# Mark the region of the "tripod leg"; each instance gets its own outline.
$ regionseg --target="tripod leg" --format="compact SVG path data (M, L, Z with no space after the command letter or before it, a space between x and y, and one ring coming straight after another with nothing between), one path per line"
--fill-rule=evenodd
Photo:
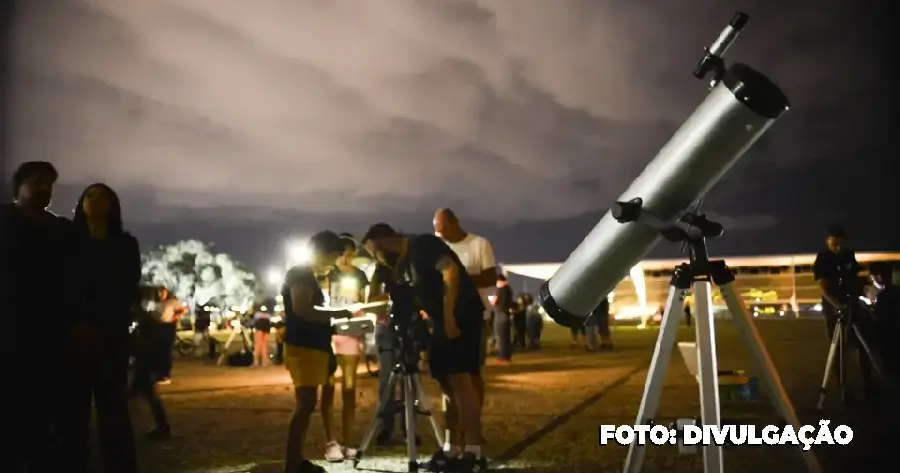
M820 394L817 406L818 411L824 409L824 403L826 398L829 381L833 375L834 365L840 342L840 331L836 327L831 342L825 365L825 370L820 390Z
M762 380L768 396L777 411L788 424L792 425L796 432L800 429L801 424L759 333L754 324L752 318L735 288L729 283L720 285L720 290L740 336L757 366L758 373ZM812 450L801 452L809 473L821 473L821 468Z
M388 379L387 386L379 402L377 409L363 437L358 449L358 457L361 457L367 449L379 428L382 424L382 416L389 415L387 411L394 398L393 392L395 394L397 384L401 379L401 374L397 371L393 371ZM392 405L389 409L393 409ZM393 411L389 414L393 415Z
M700 389L701 418L703 425L721 425L721 420L719 398L718 373L715 332L711 294L711 283L707 281L699 281L694 283L693 288L694 301L696 310L696 341L698 353L698 369ZM724 469L722 447L712 445L703 447L704 473L723 473Z
M686 291L678 288L673 285L670 289L665 309L663 315L653 357L650 365L640 406L635 424L645 424L656 415L667 370L671 361L673 347L675 343L680 320L682 299ZM637 473L641 471L645 455L645 447L632 443L629 447L624 468L624 473Z
M416 429L417 419L415 401L416 403L416 393L412 375L404 375L403 378L404 383L405 403L404 401L405 413L406 439L409 464L409 471L417 471L418 453L416 442Z
M841 333L838 339L838 386L841 391L841 403L847 403L847 373L845 370L846 366L844 362L847 358L847 343L843 343L847 341L847 328L844 323L838 320L835 330Z
M427 395L423 389L419 377L415 376L413 380L415 386L415 390L417 394L416 399L417 397L421 412L424 412L428 416L430 424L433 430L435 438L438 448L440 448L444 445L444 441L441 430L435 417L434 412L430 409L430 405L427 399Z

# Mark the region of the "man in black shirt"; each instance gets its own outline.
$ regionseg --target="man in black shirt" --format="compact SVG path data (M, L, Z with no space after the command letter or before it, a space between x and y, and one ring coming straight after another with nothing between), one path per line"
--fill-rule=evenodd
M453 250L439 238L433 235L401 235L387 224L379 223L370 228L363 240L366 249L382 263L392 268L412 286L417 303L433 322L433 332L429 347L429 370L449 400L445 421L451 433L448 451L439 450L432 459L431 469L446 469L453 463L454 471L485 471L486 460L481 451L482 439L479 396L473 377L480 375L481 363L479 347L482 340L484 306L476 287ZM464 437L467 443L464 450L460 444Z
M838 318L848 315L852 310L854 323L860 325L865 323L863 311L859 304L858 297L862 295L862 286L859 281L859 273L863 270L855 257L855 253L845 246L846 232L842 226L836 225L830 227L826 241L826 248L818 253L813 266L814 278L822 293L822 311L825 318L828 341L832 340ZM848 346L855 348L861 373L867 393L871 390L871 364L868 357L861 348L853 330L846 330Z
M344 243L337 234L330 231L323 231L311 237L308 244L311 256L311 264L293 267L287 272L281 293L285 312L284 355L284 365L289 372L295 389L296 406L290 419L286 445L285 473L318 473L327 471L304 458L303 449L310 418L318 403L318 387L326 384L335 369L331 344L332 335L331 318L343 318L351 316L347 311L326 311L316 308L324 306L325 298L317 280L317 275L326 275L344 249Z
M45 366L31 353L35 347L58 354L70 329L68 320L61 318L71 313L77 302L72 292L76 284L65 285L69 265L65 264L73 241L70 222L46 210L51 203L54 185L58 175L53 165L47 162L25 162L13 174L12 185L14 202L0 206L0 269L3 282L0 286L0 305L9 316L5 318L12 336L12 344L4 344L4 351L13 362L9 366L16 371L8 377L20 383L20 389L5 389L4 405L25 411L15 419L21 419L23 424L10 426L10 431L17 432L16 441L8 443L13 461L32 471L50 471L50 465L40 465L54 457L44 451L58 416L51 410L55 403L48 396L54 391L53 378L46 375Z
M497 276L497 279L494 306L494 313L493 328L496 339L498 352L498 358L501 363L510 363L513 350L513 344L511 338L512 319L513 315L518 309L518 304L516 300L512 289L509 285L505 275L501 274Z

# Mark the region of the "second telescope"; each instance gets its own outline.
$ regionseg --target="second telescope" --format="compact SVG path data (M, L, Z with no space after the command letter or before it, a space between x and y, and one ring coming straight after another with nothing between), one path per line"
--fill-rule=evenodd
M641 210L662 221L674 223L708 192L745 152L789 108L789 102L781 89L765 76L747 65L735 63L700 105L618 200L624 202L641 199ZM659 229L636 222L620 223L609 211L540 290L541 303L548 315L561 325L570 326L581 324L607 296L637 262L646 256L660 239Z

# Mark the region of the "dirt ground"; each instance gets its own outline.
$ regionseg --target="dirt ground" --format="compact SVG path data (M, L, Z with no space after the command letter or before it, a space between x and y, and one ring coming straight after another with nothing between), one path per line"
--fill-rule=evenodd
M569 346L568 331L554 326L547 329L543 351L517 353L509 366L490 361L485 371L488 391L484 412L485 450L496 469L527 472L620 472L627 449L615 446L598 447L598 425L634 423L657 332L655 328L643 330L622 327L614 332L615 351L592 354ZM178 359L172 385L161 387L174 430L172 438L164 445L138 440L143 471L150 473L276 473L281 471L284 434L293 399L287 376L282 367L234 368L208 366L197 360ZM854 428L854 440L847 447L813 447L826 473L846 471L891 471L877 466L886 463L890 435L883 435L889 414L870 405L844 407L835 393L822 414L814 409L827 348L821 322L814 320L761 321L757 324L803 423L816 424L821 418L831 419L831 425L846 424ZM728 472L805 471L796 447L748 446L726 449L725 465ZM656 422L699 416L697 384L688 374L681 357L675 353ZM675 447L649 447L643 471L702 472L701 455L679 455ZM753 371L730 323L717 324L719 368ZM724 402L723 417L757 425L780 422L765 400L757 402ZM406 471L405 447L379 448L372 446L359 466L361 471ZM364 373L359 384L357 436L361 435L374 413L377 380ZM314 418L306 448L311 458L322 458L325 443L318 414ZM418 427L423 439L422 460L436 448L426 421L421 419ZM133 413L137 430L149 430L149 416L141 402L136 400ZM434 383L422 376L432 406L440 406ZM351 464L329 465L330 471L354 471ZM679 339L691 339L694 331L682 327Z

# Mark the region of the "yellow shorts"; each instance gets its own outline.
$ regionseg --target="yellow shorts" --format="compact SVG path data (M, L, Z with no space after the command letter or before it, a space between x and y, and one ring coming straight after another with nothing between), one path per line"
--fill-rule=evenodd
M284 349L284 365L289 372L294 386L297 387L318 387L327 383L331 375L329 363L331 355L327 352L309 348L294 346L285 342Z

